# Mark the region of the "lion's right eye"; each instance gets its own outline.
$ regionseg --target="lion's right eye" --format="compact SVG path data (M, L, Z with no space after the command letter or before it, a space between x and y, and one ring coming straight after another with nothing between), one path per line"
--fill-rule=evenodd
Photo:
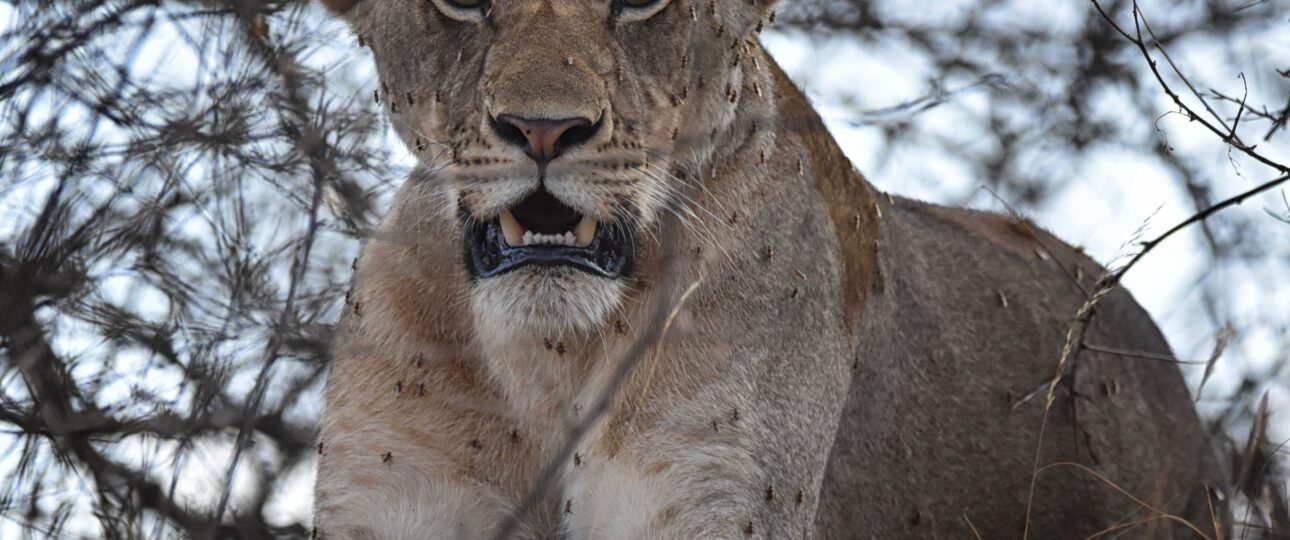
M443 14L449 18L465 22L471 22L478 23L482 21L489 0L431 0L431 3Z

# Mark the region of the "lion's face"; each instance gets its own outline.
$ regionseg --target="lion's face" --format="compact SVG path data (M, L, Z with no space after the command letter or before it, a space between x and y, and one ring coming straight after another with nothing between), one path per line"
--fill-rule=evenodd
M737 0L362 0L354 5L335 0L361 39L372 47L381 79L380 95L402 139L415 151L441 197L426 202L425 212L449 212L457 230L437 232L462 242L462 259L470 277L470 303L480 323L549 333L592 329L604 323L629 287L642 282L640 258L662 213L675 210L689 181L708 160L734 115L739 79L738 58L751 44L750 33L770 2Z

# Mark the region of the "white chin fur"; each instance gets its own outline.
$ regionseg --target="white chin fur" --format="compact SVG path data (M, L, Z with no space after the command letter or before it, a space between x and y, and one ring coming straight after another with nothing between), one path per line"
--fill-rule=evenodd
M617 280L592 275L572 268L548 267L527 267L495 277L478 280L472 287L470 296L472 309L478 323L477 328L514 334L531 334L539 336L553 336L590 331L604 325L609 315L620 304L623 285Z

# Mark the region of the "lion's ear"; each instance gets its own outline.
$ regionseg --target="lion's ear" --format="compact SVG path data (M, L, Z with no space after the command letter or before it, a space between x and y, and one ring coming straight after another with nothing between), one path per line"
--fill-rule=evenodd
M352 24L358 19L360 14L365 11L372 0L318 0L328 11Z
M745 32L755 28L759 30L764 26L769 26L776 9L777 0L754 0L743 2L738 2L739 7L733 12L727 12L730 17L729 22L733 24L735 29ZM691 0L697 2L702 0Z

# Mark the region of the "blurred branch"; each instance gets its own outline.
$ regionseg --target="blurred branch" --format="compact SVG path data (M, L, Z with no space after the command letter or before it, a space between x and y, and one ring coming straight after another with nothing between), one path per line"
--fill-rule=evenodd
M1247 145L1235 131L1240 117L1239 112L1233 123L1229 126L1177 66L1165 47L1144 19L1137 1L1133 2L1133 15L1135 26L1135 33L1131 35L1118 25L1115 21L1103 8L1098 0L1091 1L1105 21L1110 25L1123 37L1137 47L1148 64L1159 86L1186 115L1191 121L1199 123L1219 137L1228 145L1283 174L1290 174L1290 166L1278 162L1257 151L1255 146ZM1151 37L1155 48L1166 60L1175 74L1209 113L1213 120L1207 120L1182 100L1181 96L1167 83L1158 68L1158 61L1153 58L1143 33L1144 28ZM1240 103L1243 111L1246 106L1244 97Z

